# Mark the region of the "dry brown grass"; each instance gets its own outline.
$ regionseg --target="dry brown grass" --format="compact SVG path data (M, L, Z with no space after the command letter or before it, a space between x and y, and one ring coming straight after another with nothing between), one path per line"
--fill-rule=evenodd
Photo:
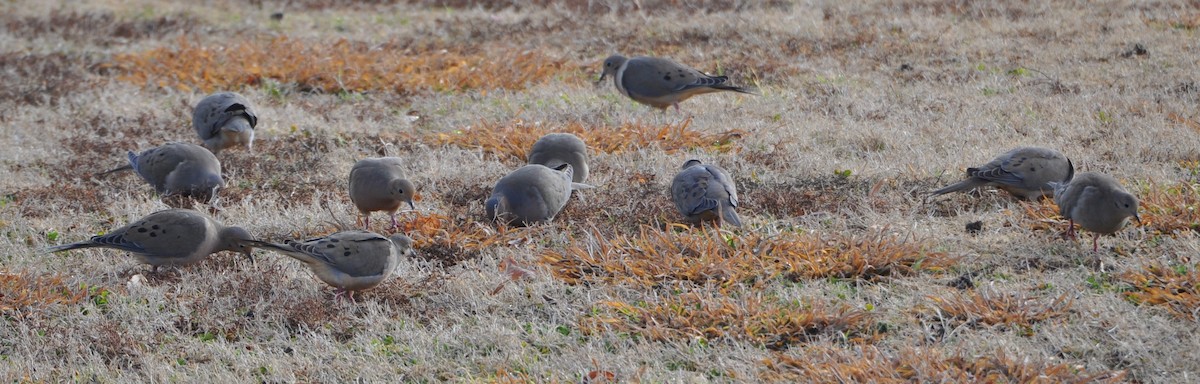
M74 306L91 300L98 308L107 305L109 296L112 292L108 289L100 286L76 285L67 283L64 276L51 274L47 275L33 275L28 272L14 272L6 270L0 272L0 314L6 321L52 317L53 309L62 306Z
M777 353L770 359L764 359L765 370L760 375L760 379L776 382L866 382L889 383L928 382L978 382L995 383L1008 382L1037 383L1047 382L1068 383L1124 383L1128 375L1123 371L1086 372L1067 364L1024 358L1000 351L990 355L967 356L945 352L935 348L904 348L895 352L884 351L875 346L863 345L848 349L832 348L825 346L803 347L791 352Z
M1139 269L1127 271L1119 275L1119 280L1132 286L1131 290L1123 294L1134 303L1162 306L1175 316L1194 321L1200 321L1200 273L1195 265L1182 264L1175 266L1152 264Z
M205 92L221 89L237 89L247 85L260 85L269 80L294 87L298 90L330 93L383 91L404 95L427 91L446 92L499 89L520 90L532 85L552 79L568 69L565 61L549 57L537 51L515 51L502 49L474 52L449 51L412 53L387 44L377 46L341 39L334 41L306 41L281 37L244 40L225 45L202 43L181 36L171 47L154 48L146 51L116 55L111 64L120 79L140 84L174 88L189 92L194 89Z
M676 226L666 231L642 227L637 235L593 233L587 240L578 239L563 250L547 250L540 258L557 277L571 284L598 283L649 287L683 282L718 287L723 290L745 285L754 287L787 281L828 278L860 279L870 281L886 277L911 276L921 271L942 271L955 264L956 258L916 241L881 234L864 236L832 235L828 236L788 233L772 236L752 232L742 233L703 229L689 230L685 227Z
M681 151L701 149L717 152L727 152L736 148L734 141L746 132L737 129L718 133L704 133L689 128L692 120L688 119L677 123L656 124L641 122L627 122L617 126L604 125L594 126L580 122L570 122L560 125L514 121L506 124L482 123L449 132L432 133L427 140L435 143L453 145L470 149L480 149L493 154L512 157L525 161L529 150L538 139L547 134L560 132L571 133L581 138L588 145L589 150L601 153L616 154L650 148L658 149L670 153Z
M784 302L778 299L755 296L734 297L720 296L700 289L653 299L630 301L601 301L591 308L589 313L580 320L580 326L586 334L624 333L654 341L697 341L705 344L710 340L748 340L772 350L781 350L796 344L828 339L858 344L870 342L879 336L871 313L843 305L838 306L816 303Z
M926 296L930 304L920 311L927 316L937 318L946 326L956 327L960 324L979 326L990 326L999 325L1011 328L1024 335L1033 336L1033 325L1047 320L1060 318L1069 314L1073 302L1065 293L1053 298L1032 297L1018 293L1000 292L990 289L981 289L963 293L956 292L939 296Z

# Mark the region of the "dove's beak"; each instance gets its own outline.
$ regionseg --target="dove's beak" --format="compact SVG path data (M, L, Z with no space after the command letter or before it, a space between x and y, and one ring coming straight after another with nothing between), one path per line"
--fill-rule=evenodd
M1142 224L1142 220L1141 222L1140 216L1135 213L1133 217L1140 227Z
M602 72L599 78L595 81L594 85L597 86L599 86L604 79L606 78L607 72Z

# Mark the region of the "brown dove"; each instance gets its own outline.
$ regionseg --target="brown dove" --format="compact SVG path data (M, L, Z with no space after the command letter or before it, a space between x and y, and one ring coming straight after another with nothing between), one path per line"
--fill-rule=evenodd
M572 181L578 183L586 181L589 172L587 148L583 141L576 135L568 133L550 133L540 138L533 146L527 158L529 164L540 164L551 168L555 168L563 164L570 164L573 172Z
M93 236L90 240L48 248L47 252L59 252L78 249L102 247L121 250L131 253L140 261L153 267L152 271L156 272L159 266L166 265L186 266L196 263L213 253L221 251L232 251L244 253L247 257L251 257L251 244L253 237L244 229L236 226L228 227L223 225L206 215L196 211L185 209L170 209L153 213L137 221L103 235Z
M719 227L722 221L740 227L742 224L736 210L738 203L737 192L734 182L724 170L714 165L707 165L694 158L685 162L678 174L673 179L670 191L672 199L677 209L689 223L696 224L705 221L715 221Z
M415 195L415 187L405 176L401 159L393 157L363 159L359 161L352 167L349 178L349 192L351 200L364 216L364 227L369 230L369 220L370 212L377 211L387 211L391 219L391 228L397 228L396 213L404 203L415 209L413 199Z
M1069 181L1075 175L1072 162L1057 150L1040 147L1019 147L1002 154L983 166L967 169L967 179L932 192L929 197L954 192L965 191L984 186L993 186L1006 191L1019 198L1033 200L1043 197L1053 197L1054 190L1049 183Z
M221 165L217 158L208 150L195 144L185 143L169 143L137 154L131 151L127 155L129 164L103 173L100 175L128 170L132 170L153 187L157 193L165 197L180 196L202 200L211 203L214 199L217 192L224 184L221 174Z
M1067 183L1053 183L1055 188L1054 200L1060 209L1060 214L1069 220L1069 228L1065 235L1071 238L1075 237L1074 223L1079 223L1082 228L1093 233L1093 252L1099 251L1097 243L1100 234L1113 234L1122 228L1131 217L1140 223L1138 212L1138 199L1126 191L1113 177L1100 173L1086 172L1077 175Z
M352 300L354 292L375 287L390 277L402 257L408 255L412 250L412 239L405 235L397 233L387 237L376 233L360 230L346 230L323 236L300 241L288 240L281 244L259 241L249 242L254 246L275 251L307 264L320 280L337 289L338 293L347 292Z
M487 218L510 224L528 225L551 221L563 209L570 197L573 189L592 188L588 185L572 182L572 169L570 164L562 164L553 169L539 164L528 164L501 178L496 184L490 197L485 203Z
M224 149L241 146L251 150L258 118L254 108L244 96L233 92L219 92L210 95L201 100L195 108L193 114L193 127L206 147L215 154Z
M642 56L629 58L619 55L612 55L604 61L602 74L597 81L598 85L605 77L612 76L617 89L623 94L637 102L664 110L672 105L679 111L678 103L696 95L724 91L731 91L749 94L754 93L745 88L727 84L729 79L725 76L709 76L697 70L668 59Z

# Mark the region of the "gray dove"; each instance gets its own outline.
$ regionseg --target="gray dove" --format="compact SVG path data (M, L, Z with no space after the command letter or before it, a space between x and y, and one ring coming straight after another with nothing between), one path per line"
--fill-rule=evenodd
M1067 182L1074 176L1073 163L1061 153L1052 149L1040 147L1019 147L1002 154L983 166L967 169L967 179L935 191L931 192L930 197L953 192L965 191L984 186L993 186L1006 191L1019 198L1034 200L1043 197L1053 197L1054 189L1050 186L1050 182Z
M621 93L640 103L664 110L673 105L678 112L678 103L696 95L721 91L733 91L741 93L754 94L748 89L727 84L728 76L709 76L697 70L668 59L642 56L629 58L619 55L613 55L605 59L603 71L597 82L598 85L606 76L612 76L616 87Z
M540 164L551 168L555 168L563 164L570 164L573 171L572 181L578 183L584 182L587 178L589 172L587 148L583 141L575 135L568 133L551 133L540 138L533 146L527 158L529 164Z
M156 192L165 197L174 196L190 197L212 203L219 188L225 186L221 174L221 164L212 152L200 146L188 143L169 143L137 154L131 151L127 155L129 164L100 174L101 175L128 170L133 170L154 188Z
M152 266L152 272L157 272L159 265L190 265L200 261L210 254L222 251L232 251L244 253L247 257L251 257L251 248L249 244L254 238L243 228L234 226L228 227L223 225L206 215L196 211L185 209L170 209L153 213L137 221L103 235L93 236L90 240L48 248L47 252L59 252L78 249L102 247L121 250L131 253L140 261Z
M244 146L251 151L254 137L254 130L259 119L253 107L247 99L238 93L230 92L219 92L210 95L201 100L195 108L193 115L193 127L207 148L215 154L225 149L237 146Z
M391 218L391 228L397 228L396 213L404 202L415 210L413 199L415 195L415 186L405 178L401 159L393 157L363 159L355 163L351 170L349 178L349 192L351 200L364 216L364 227L369 230L369 220L370 212L377 211L387 211Z
M387 237L376 233L360 230L346 230L323 236L300 241L288 240L281 244L259 241L249 242L254 246L278 252L307 264L320 280L336 288L339 294L348 291L348 295L353 299L353 292L375 287L390 277L402 257L408 255L412 250L413 240L406 235L397 233Z
M1069 227L1065 235L1070 238L1075 239L1074 223L1078 222L1083 229L1093 232L1093 252L1099 251L1097 243L1100 234L1114 234L1125 225L1130 217L1141 223L1138 213L1138 199L1126 191L1113 177L1100 173L1087 172L1077 175L1067 183L1053 183L1055 190L1054 201L1059 206L1061 215L1069 220Z
M591 188L590 184L572 183L572 167L568 164L562 164L553 169L539 164L528 164L506 175L497 182L489 199L485 203L487 219L497 220L509 224L531 225L537 223L551 221L563 208L569 199L573 189Z
M689 223L696 224L705 221L715 221L718 226L723 221L738 227L742 225L736 210L738 203L737 192L734 182L724 170L714 165L706 165L695 159L691 159L684 163L681 171L673 179L670 192L676 207Z

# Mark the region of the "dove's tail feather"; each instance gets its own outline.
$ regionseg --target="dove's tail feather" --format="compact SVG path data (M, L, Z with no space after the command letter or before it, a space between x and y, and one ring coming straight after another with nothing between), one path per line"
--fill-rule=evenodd
M987 181L979 180L974 178L970 178L957 183L956 183L934 191L930 192L929 197L932 197L949 193L966 191L985 185Z
M105 245L96 243L90 242L80 242L62 245L46 248L45 251L47 253L54 253L72 250L101 247Z
M571 182L571 189L573 190L577 190L590 189L597 188L594 186L589 184L573 182L572 184Z
M721 216L721 220L727 223L737 227L741 227L742 223L734 207L721 204L718 209Z
M116 168L110 169L100 173L97 173L96 176L102 176L115 173L121 172L125 172L125 170L133 170L133 166L130 164L124 164L126 165Z
M710 87L712 88L720 90L732 91L747 94L757 95L757 93L752 90L748 88L742 87L723 84L717 84Z

